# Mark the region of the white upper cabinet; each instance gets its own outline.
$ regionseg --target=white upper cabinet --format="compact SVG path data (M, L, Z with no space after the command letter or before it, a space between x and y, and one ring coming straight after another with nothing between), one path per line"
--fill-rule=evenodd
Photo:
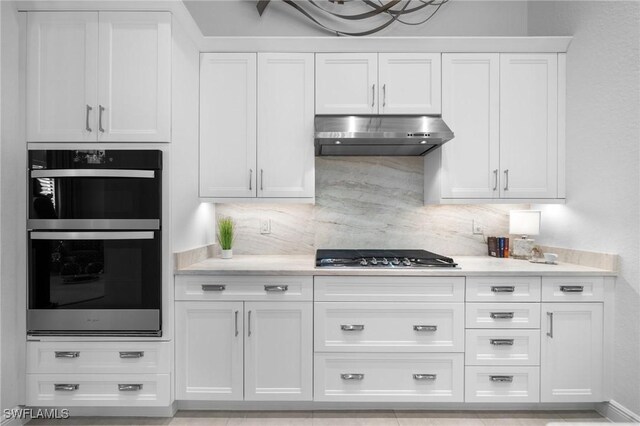
M268 198L276 197L291 198L313 197L315 188L314 123L314 54L301 53L295 54L259 53L258 58L258 133L257 162L259 169L258 196Z
M98 36L98 13L94 12L39 12L28 13L27 38L27 85L26 108L27 140L33 142L60 141L76 142L95 141L97 137L97 100L98 58L97 54Z
M167 12L29 12L27 28L27 142L169 142L171 138L171 14Z
M200 84L200 197L256 197L256 156L256 103L257 99L256 84L257 67L255 53L206 53L201 55Z
M455 138L442 146L442 198L475 198L490 199L499 196L498 182L499 176L499 149L500 145L499 130L499 54L468 53L470 54L443 54L442 103L442 117L455 134Z
M377 53L317 53L316 58L316 114L378 114L378 57Z
M164 12L100 12L99 37L99 96L98 115L104 130L99 132L99 140L106 142L168 142L171 138L171 14Z
M441 110L441 55L432 53L380 53L378 58L379 82L379 114L440 114Z
M502 54L500 72L500 128L501 198L517 198L532 199L539 198L556 198L558 194L558 59L557 54Z

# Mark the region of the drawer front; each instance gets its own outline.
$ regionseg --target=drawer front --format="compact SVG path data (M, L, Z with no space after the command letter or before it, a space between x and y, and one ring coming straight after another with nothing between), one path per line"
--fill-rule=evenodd
M599 302L604 300L604 277L545 277L542 281L542 300L546 302L570 302L574 301L579 302Z
M172 354L170 342L27 342L27 373L33 374L86 373L120 373L153 374L170 373Z
M315 358L314 401L370 402L383 401L416 402L462 402L463 396L464 375L463 354L316 354Z
M374 277L370 276L362 277L315 276L314 281L315 301L352 301L363 302L386 301L391 302L395 301L408 302L464 302L465 277Z
M539 402L539 367L466 367L465 372L465 402Z
M466 335L465 364L473 366L487 365L521 365L534 366L539 365L540 357L540 330L526 330L512 329L502 330L496 329L492 330L468 329Z
M370 302L366 303L346 302L315 302L314 322L315 352L464 352L464 303L392 303Z
M466 303L466 328L517 328L540 329L540 303Z
M474 302L539 302L541 299L540 291L541 285L541 277L468 277L466 283L466 300Z
M170 402L170 374L157 375L137 374L120 375L116 374L27 374L27 406L60 406L64 407L87 406L133 406L137 407L150 406L168 406Z
M252 277L197 275L177 275L175 279L175 300L185 300L240 301L244 300L249 301L313 301L313 276L268 276Z

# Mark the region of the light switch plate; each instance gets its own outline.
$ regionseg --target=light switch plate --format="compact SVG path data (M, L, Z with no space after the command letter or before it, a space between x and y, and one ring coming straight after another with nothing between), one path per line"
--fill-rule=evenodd
M271 232L271 220L269 219L262 219L260 225L260 233L263 234L270 234Z

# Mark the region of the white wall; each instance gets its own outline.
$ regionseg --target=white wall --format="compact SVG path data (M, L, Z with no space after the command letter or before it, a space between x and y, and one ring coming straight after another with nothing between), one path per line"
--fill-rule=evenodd
M620 254L621 269L616 288L615 341L615 370L613 399L640 414L640 277L639 273L640 251L640 150L640 3L617 1L606 2L584 1L542 2L529 2L528 26L531 35L574 35L567 56L567 206L537 206L543 210L542 234L537 241L550 245Z
M333 35L318 27L298 12L280 0L272 0L262 17L258 16L255 0L234 0L206 1L196 0L184 2L205 36L329 36ZM496 35L523 36L527 34L527 5L525 1L476 1L453 0L443 6L433 18L424 25L410 26L395 23L375 36L492 36ZM343 5L334 5L334 11L348 15L353 12L357 2L347 2ZM357 28L358 22L350 22L348 29ZM330 8L329 2L320 1L323 7ZM416 21L414 18L406 18L410 22ZM414 1L411 7L419 3Z

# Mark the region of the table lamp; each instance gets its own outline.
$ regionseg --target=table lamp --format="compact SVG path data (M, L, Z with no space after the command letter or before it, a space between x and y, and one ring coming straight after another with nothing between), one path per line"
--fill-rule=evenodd
M512 239L512 246L510 252L511 257L521 259L530 259L535 241L527 237L534 235L538 235L540 231L541 212L534 210L510 210L509 234L520 236L521 238Z

